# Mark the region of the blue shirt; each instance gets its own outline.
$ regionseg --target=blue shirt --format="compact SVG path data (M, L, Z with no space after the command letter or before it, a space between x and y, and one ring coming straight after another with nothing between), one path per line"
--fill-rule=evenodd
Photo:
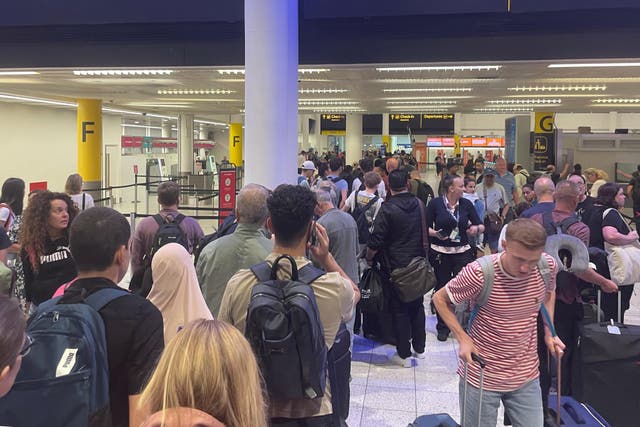
M520 218L530 218L537 214L543 214L546 212L552 212L555 207L555 202L540 202L525 211L520 215Z
M495 177L495 182L503 186L505 190L507 197L507 202L512 206L514 206L513 194L516 190L515 178L513 174L507 171L505 175L501 177L498 172Z
M446 247L463 246L469 244L467 233L470 221L472 225L479 225L482 223L472 202L465 198L460 199L456 208L453 213L447 208L446 202L444 197L439 197L432 200L427 207L426 212L426 222L427 226L435 230L442 230L443 236L449 236L453 230L457 227L459 231L460 241L458 242L451 241L450 239L442 240L436 237L430 237L430 242L436 245Z

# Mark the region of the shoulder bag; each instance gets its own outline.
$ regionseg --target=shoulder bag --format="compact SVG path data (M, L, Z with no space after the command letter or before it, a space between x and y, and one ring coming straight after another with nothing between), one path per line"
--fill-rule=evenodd
M403 302L410 302L420 298L435 287L436 279L434 271L427 258L429 247L429 243L426 228L426 221L425 206L421 201L419 205L421 216L422 242L424 252L424 256L420 257L414 257L406 267L396 268L391 271L390 278L399 299Z
M611 280L619 286L632 284L640 282L640 242L636 239L634 242L623 245L614 245L605 241L604 246L608 255L607 260L609 268ZM613 208L608 208L603 212L602 221L604 219ZM619 216L621 214L616 210ZM629 227L629 232L632 230Z

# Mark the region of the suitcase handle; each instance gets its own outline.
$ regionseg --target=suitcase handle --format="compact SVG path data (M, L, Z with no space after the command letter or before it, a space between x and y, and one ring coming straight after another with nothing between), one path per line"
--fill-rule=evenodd
M486 366L486 363L482 357L475 353L472 353L471 356L472 360L479 364L479 365L483 370Z

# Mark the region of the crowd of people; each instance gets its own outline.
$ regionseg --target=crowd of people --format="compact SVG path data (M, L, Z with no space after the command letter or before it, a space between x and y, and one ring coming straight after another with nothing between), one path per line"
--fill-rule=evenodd
M414 158L405 153L381 159L368 152L357 165L347 166L339 155L324 159L302 152L297 185L283 184L272 190L250 182L239 191L234 212L217 233L206 237L198 221L179 212L180 186L169 180L158 186L159 212L139 222L133 231L123 215L110 208L96 207L90 195L82 192L82 177L70 175L63 192L33 191L25 198L25 182L15 177L5 180L0 198L0 261L16 272L0 301L0 416L26 417L11 411L12 394L25 393L36 399L38 391L20 389L21 376L32 375L34 354L47 354L46 342L27 330L26 319L101 298L106 300L96 309L104 326L104 369L108 371L108 407L89 414L87 425L140 426L196 425L201 426L341 426L348 415L350 347L359 332L395 345L397 353L391 362L409 368L424 359L426 342L424 293L408 297L395 286L395 275L420 260L434 271L432 306L437 315L437 340L446 341L452 333L460 344L460 375L469 367L460 383L462 412L471 427L482 410L481 426L494 425L500 400L516 425L543 425L552 373L547 370L547 352L563 359L562 390L571 393L571 365L584 304L600 289L605 319L625 318L634 284L612 282L606 261L594 268L567 274L557 254L543 254L549 236L559 230L578 239L581 245L601 250L639 240L620 214L627 195L633 198L634 214L640 215L640 166L627 187L607 182L603 171L566 166L558 173L552 165L539 177L499 157L489 168L481 157L462 168L457 162L440 163L437 191L423 180ZM368 268L377 268L384 279L384 313L360 313L361 279ZM474 354L486 360L483 398ZM114 294L128 271L132 271L131 291ZM484 295L488 274L492 274L490 293ZM555 328L543 320L541 310L549 314ZM617 313L617 293L621 293L622 313ZM63 361L50 360L57 374Z

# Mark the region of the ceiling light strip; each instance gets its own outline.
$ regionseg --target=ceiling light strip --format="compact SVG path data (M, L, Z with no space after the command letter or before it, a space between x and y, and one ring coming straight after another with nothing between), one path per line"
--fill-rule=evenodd
M640 67L640 62L610 62L608 63L560 63L550 64L546 67L551 68L589 68L612 67Z
M474 108L474 111L479 112L532 112L535 110L532 108Z
M592 102L600 104L604 103L611 104L611 103L616 104L633 104L640 103L640 98L600 98L598 99L593 99Z
M559 85L557 86L521 86L508 88L509 91L524 92L563 91L572 91L576 92L581 91L603 91L607 89L607 87L603 85Z
M299 89L298 93L303 94L328 94L345 93L350 91L347 89L328 88L326 89L313 89L308 88L304 89Z
M470 92L474 89L470 88L396 88L392 89L383 89L383 92L387 93L400 92Z
M33 75L37 75L41 73L34 71L0 71L0 76L14 76Z
M448 66L417 66L395 67L382 67L376 68L376 71L382 72L413 71L496 71L501 69L502 65L450 65Z
M74 70L73 74L77 76L106 76L111 77L115 76L119 77L126 76L153 76L170 75L175 72L171 70L143 69L107 69L103 70Z
M499 100L490 100L486 102L489 104L534 104L553 105L562 104L562 99L501 99Z
M159 95L212 95L229 94L237 92L233 90L219 89L170 89L168 90L158 90L157 93Z
M388 101L387 104L404 104L402 105L411 104L423 104L427 105L448 104L455 104L458 102L454 100L425 100L423 101Z

